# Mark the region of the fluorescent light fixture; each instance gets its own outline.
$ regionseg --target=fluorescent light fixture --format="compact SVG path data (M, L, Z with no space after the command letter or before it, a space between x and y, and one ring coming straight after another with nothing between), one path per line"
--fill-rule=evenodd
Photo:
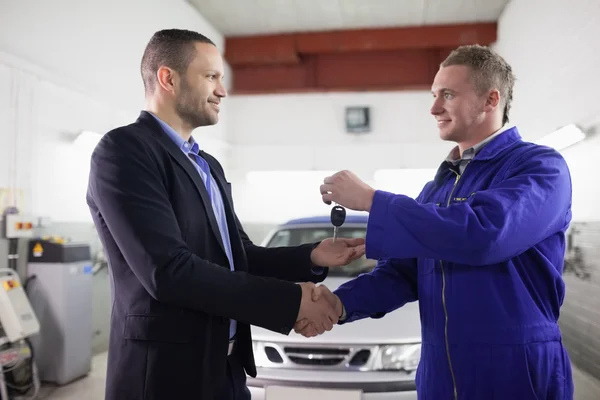
M94 149L102 137L102 134L90 131L82 131L75 139L73 143L76 147L86 149Z
M394 193L406 195L413 198L416 198L422 190L426 183L434 179L437 169L383 169L375 171L374 176L377 185L377 189L385 190Z
M586 135L579 127L574 124L569 124L537 140L536 143L542 145L548 146L560 151L581 141L586 138Z
M287 183L303 184L307 183L312 184L318 184L322 183L325 177L332 175L337 171L296 170L291 170L275 171L252 171L247 174L246 178L249 183L257 185L264 184L275 185Z

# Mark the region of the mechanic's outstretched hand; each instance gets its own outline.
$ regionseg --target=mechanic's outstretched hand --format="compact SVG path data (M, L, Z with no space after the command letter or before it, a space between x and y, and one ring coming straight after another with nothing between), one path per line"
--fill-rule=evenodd
M349 209L360 211L370 211L375 190L364 182L353 173L347 170L343 170L325 178L324 183L320 187L320 191L323 201L327 204L334 202Z

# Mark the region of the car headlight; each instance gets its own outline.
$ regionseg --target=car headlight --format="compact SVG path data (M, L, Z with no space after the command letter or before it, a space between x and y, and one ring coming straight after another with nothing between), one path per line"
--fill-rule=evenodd
M421 349L421 344L387 345L380 347L378 356L375 362L375 370L390 370L394 371L403 370L407 372L412 372L416 370L420 361Z

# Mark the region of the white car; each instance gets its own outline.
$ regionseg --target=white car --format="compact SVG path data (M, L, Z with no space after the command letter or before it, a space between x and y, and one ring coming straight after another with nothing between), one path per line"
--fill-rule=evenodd
M421 343L421 331L418 304L414 301L379 319L365 319L342 325L337 325L330 331L313 338L306 338L292 331L289 336L252 326L253 344L258 373L256 378L247 377L253 400L294 400L298 399L321 400L327 399L352 400L417 399L415 384L415 373L420 359ZM332 236L333 229L328 216L292 220L276 228L265 239L262 245L267 247L290 246L319 241ZM323 284L332 290L363 272L367 272L375 266L375 261L362 258L343 268L331 268ZM338 237L365 237L368 216L348 215L338 232Z

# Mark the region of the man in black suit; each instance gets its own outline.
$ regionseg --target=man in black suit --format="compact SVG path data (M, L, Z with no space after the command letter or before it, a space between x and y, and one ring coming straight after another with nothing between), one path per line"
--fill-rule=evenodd
M218 123L219 102L227 95L223 83L223 60L216 46L202 34L182 30L164 30L156 33L147 45L141 67L146 94L146 108L135 123L109 131L102 139L92 155L87 201L109 262L113 299L106 390L106 400L246 400L250 398L245 375L256 376L250 333L251 324L287 335L299 319L307 318L319 334L331 329L340 317L325 300L312 301L311 295L316 283L325 280L329 267L345 265L364 254L364 239L328 239L318 243L296 247L264 248L254 245L248 238L235 214L230 185L219 162L200 148L191 135L194 128Z

